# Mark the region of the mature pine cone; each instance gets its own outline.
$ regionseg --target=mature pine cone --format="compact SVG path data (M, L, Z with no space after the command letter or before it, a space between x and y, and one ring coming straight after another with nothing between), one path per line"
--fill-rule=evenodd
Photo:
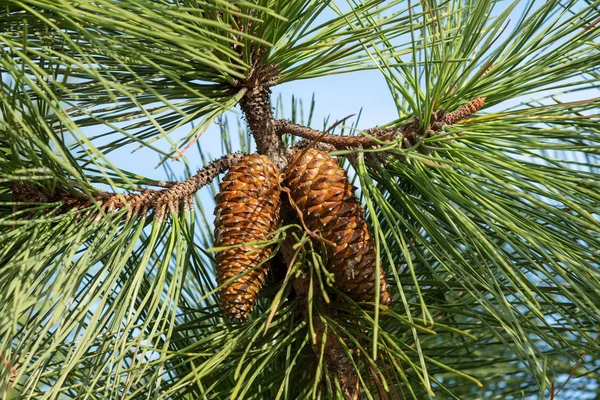
M280 177L279 171L271 161L263 155L254 154L245 157L227 173L220 184L220 191L216 197L215 220L215 246L228 246L263 240L276 229L279 221L280 197L279 181ZM248 245L217 252L216 256L217 266L217 281L219 285L243 273L249 272L222 288L220 294L220 301L226 316L233 322L245 322L257 301L258 293L264 282L268 269L268 264L264 262L271 253L271 247L263 247L256 245Z
M349 181L345 170L339 166L336 159L330 157L327 153L312 148L299 152L293 157L285 174L285 181L291 192L291 197L302 213L307 228L337 245L335 247L327 245L328 270L334 274L336 286L347 293L354 301L375 301L376 281L375 273L376 259L376 248L358 200L354 194L354 188ZM388 305L392 302L383 271L379 275L380 295L380 304Z

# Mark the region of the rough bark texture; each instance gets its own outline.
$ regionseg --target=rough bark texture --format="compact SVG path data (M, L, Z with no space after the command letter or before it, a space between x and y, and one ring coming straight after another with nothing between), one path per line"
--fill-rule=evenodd
M272 111L270 101L270 90L268 87L258 86L259 87L249 88L240 104L251 132L256 142L258 153L266 155L282 171L287 164L286 148L281 137L278 133L275 124L275 120Z
M235 280L225 285L220 292L220 301L226 316L233 322L240 323L246 320L254 307L268 271L268 264L266 260L272 252L272 246L245 245L247 243L265 240L278 227L280 206L279 169L264 155L253 154L244 158L230 169L220 184L220 191L215 199L217 203L215 210L215 247L243 245L218 252L216 256L217 266L217 283L221 285L234 278Z
M275 119L271 109L270 96L271 92L270 87L276 84L279 74L278 67L271 65L266 65L264 60L266 53L266 48L260 47L252 53L253 63L247 78L237 83L235 87L245 91L244 95L240 102L240 106L256 143L258 153L266 155L282 171L287 164L286 147L275 126Z
M281 133L283 132L308 139L308 141L302 141L293 146L298 149L308 147L311 141L317 142L321 144L327 144L332 146L336 149L343 149L355 147L360 147L364 148L380 146L380 143L366 136L341 136L320 131L284 120L276 120L276 129ZM383 128L376 131L374 136L381 141L389 141L394 139L399 128L393 127L389 128Z
M344 291L355 301L374 301L378 284L380 292L380 304L388 305L392 302L383 270L376 277L376 248L359 202L354 193L354 187L350 184L345 170L339 166L336 159L331 158L328 154L312 148L301 151L291 161L285 175L285 182L290 190L290 196L301 212L307 228L331 242L335 243L335 246L326 245L327 269L334 274L336 287Z
M343 137L302 126L283 120L275 120L270 105L270 87L277 82L278 72L277 67L261 65L263 53L259 51L248 78L235 84L231 89L235 91L244 90L245 94L240 103L246 119L257 144L258 153L266 155L280 170L284 170L288 159L293 157L300 150L311 147L324 151L331 151L335 149L356 149L380 147L380 144L364 136L349 136ZM120 211L130 205L126 218L145 216L151 210L155 210L155 218L163 218L167 210L175 211L182 202L186 208L190 208L193 194L244 156L240 152L223 156L202 169L194 177L182 182L152 182L147 185L167 188L163 190L144 190L139 193L123 194L103 192L91 197L75 189L60 187L51 193L47 192L28 182L18 181L12 184L14 202L34 202L42 203L62 201L64 210L81 209L99 202L102 212ZM425 130L416 118L399 127L371 128L364 132L382 141L391 141L401 137L401 147L406 148L414 146L418 143L420 137L440 133L445 125L452 125L471 116L485 104L485 97L480 97L472 100L450 113L439 110L431 116L430 125ZM284 132L306 138L287 149L282 140ZM103 213L95 213L99 218Z
M179 182L151 182L155 186L163 186L167 189L159 190L145 190L139 193L129 193L121 194L102 192L92 197L78 191L60 187L51 193L42 190L35 185L25 182L13 182L13 202L32 202L37 203L62 202L64 210L83 209L91 206L95 203L99 204L101 212L113 212L127 208L126 221L133 217L144 217L151 210L156 210L156 219L162 219L167 209L173 211L177 210L181 203L187 209L191 209L194 194L205 185L210 183L216 176L225 171L238 162L245 156L241 153L232 153L215 160L203 168L199 170L197 174L185 181ZM102 213L97 213L99 218Z
M399 139L401 148L409 148L417 145L421 137L427 137L441 133L445 125L453 125L469 117L479 110L485 104L485 96L470 101L453 112L446 113L441 109L431 114L429 127L422 127L418 118L414 118L400 127L392 126L380 128L372 128L364 130L365 136L341 136L317 130L285 120L275 120L275 127L280 135L285 133L304 138L304 139L288 149L288 153L294 153L301 149L313 146L325 151L330 151L336 149L354 149L377 148L381 146L381 142L390 142Z

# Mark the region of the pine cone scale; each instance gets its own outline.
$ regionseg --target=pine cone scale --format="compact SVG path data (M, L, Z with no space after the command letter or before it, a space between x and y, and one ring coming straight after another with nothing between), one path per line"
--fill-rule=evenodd
M355 189L350 183L344 170L328 154L312 148L298 153L290 163L284 180L290 189L291 198L302 213L307 228L320 235L325 239L336 244L336 246L324 245L328 261L327 268L334 276L336 285L356 301L375 301L376 285L380 285L380 303L389 306L391 299L383 270L377 278L375 273L376 249L361 207L354 193Z
M279 221L280 195L279 182L280 178L279 171L271 161L263 155L254 154L245 157L226 174L220 185L220 191L215 198L217 205L215 209L215 230L214 234L216 247L237 246L217 252L215 257L217 262L217 284L222 285L230 280L235 279L223 286L220 292L220 301L226 315L232 322L245 322L257 302L259 292L264 282L268 269L267 260L273 250L270 246L258 245L246 245L247 243L264 241L269 239L268 235L277 229Z

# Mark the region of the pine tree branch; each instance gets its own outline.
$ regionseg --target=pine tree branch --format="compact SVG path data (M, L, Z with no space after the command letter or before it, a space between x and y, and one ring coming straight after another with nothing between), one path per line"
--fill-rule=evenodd
M167 210L176 211L182 202L187 210L191 209L193 195L203 187L211 182L216 176L225 171L238 162L245 156L241 153L232 153L215 160L200 170L193 177L181 182L152 182L152 186L163 186L167 189L157 190L146 190L139 193L124 194L105 192L101 192L92 197L71 188L61 187L50 193L29 182L20 181L12 183L14 202L41 203L63 202L62 209L67 211L87 208L95 203L99 205L101 212L96 214L96 218L100 218L102 213L111 212L127 209L126 222L132 218L143 217L151 210L155 210L157 220L162 220Z
M341 136L328 133L307 127L285 120L277 120L276 125L277 129L281 134L285 133L304 138L314 142L318 142L331 145L337 149L341 149L357 147L361 147L366 148L379 146L380 144L368 137L364 136ZM384 128L376 132L382 141L392 140L395 135L394 132L397 128L392 129ZM301 142L294 147L306 147L306 142Z
M148 186L152 186L165 188L169 188L173 186L179 182L176 181L150 181L145 184Z
M247 80L241 83L247 93L240 103L257 143L258 152L267 155L283 170L287 164L287 158L302 148L314 145L326 151L354 148L360 149L380 147L383 142L391 142L401 137L402 148L412 147L421 135L428 136L442 130L444 126L454 124L469 117L482 107L485 101L483 97L472 100L455 111L447 114L440 110L432 115L429 129L424 134L417 117L400 127L370 128L364 131L368 136L341 136L320 131L284 120L275 120L270 107L270 86L276 81L277 69L271 66L267 67L261 65L263 53L258 50L256 62ZM13 198L15 202L26 202L47 203L61 201L63 210L81 209L89 207L95 203L99 204L101 211L95 218L100 218L102 213L118 211L127 208L126 221L133 217L145 216L150 210L154 209L159 220L163 219L167 208L172 211L178 210L179 203L184 203L185 209L190 209L193 194L240 160L244 154L233 153L216 160L200 170L196 175L183 182L151 182L149 185L166 188L162 190L145 190L139 193L123 194L101 192L91 198L83 193L72 188L60 187L50 193L28 182L18 181L13 184ZM306 138L290 148L286 148L281 138L284 133Z
M327 145L329 149L374 148L380 147L384 141L391 143L396 140L400 139L402 148L413 147L421 136L428 137L441 132L445 126L451 126L471 116L484 105L485 97L481 97L470 101L455 111L449 113L439 110L432 115L428 129L423 129L417 117L399 127L372 128L364 130L365 136L341 136L321 131L297 124L287 120L278 120L274 122L279 135L286 133L306 139L293 146L291 150L296 151L309 146L311 142Z
M316 342L312 343L312 348L317 358L321 353L321 349L323 346L323 357L328 370L338 377L342 391L342 395L345 400L353 400L358 398L359 390L359 386L358 373L354 367L349 357L340 344L338 339L341 335L333 331L331 326L326 327L320 318L314 318L313 323ZM303 304L308 296L310 281L304 276L294 278L293 285L296 295L301 297ZM286 262L291 269L294 256L293 244L287 239L282 245L281 251ZM306 303L302 308L305 318L309 318L306 314L308 309Z
M276 83L279 75L278 67L271 65L264 65L264 59L267 51L264 47L260 47L252 53L253 65L246 79L236 82L236 87L244 91L244 95L240 101L240 106L257 145L258 154L264 154L283 170L287 164L286 147L277 131L274 123L275 119L271 107L270 98L271 92L270 87Z
M287 152L288 158L293 157L297 152L301 150L312 146L319 150L328 152L335 151L336 147L330 144L319 142L312 140L304 139L299 141L289 148L288 148Z
M339 339L342 335L329 325L325 326L320 317L312 318L316 342L311 342L315 357L320 357L322 347L323 349L323 357L328 371L338 377L342 393L342 397L346 400L352 400L357 399L360 392L359 385L358 373L354 367L351 360L340 344ZM308 298L311 282L304 274L293 278L294 292L300 299L302 305L301 309L305 319L308 319ZM281 245L281 253L288 269L292 268L297 256L292 235L288 235ZM297 215L287 200L283 199L281 217L284 225L298 225L299 223ZM314 296L312 301L318 303L320 310L335 319L330 308L326 305L321 296Z
M252 52L252 66L246 79L236 80L230 89L243 91L244 95L240 101L240 106L257 145L257 153L266 155L270 159L283 171L287 165L287 159L301 149L319 142L319 147L329 151L336 149L352 149L379 148L384 141L390 143L399 139L402 148L409 148L415 146L421 137L426 137L434 135L442 131L445 125L452 125L470 116L483 106L485 98L481 97L472 100L455 111L447 114L441 109L431 115L429 126L425 130L421 125L418 117L414 118L400 127L373 128L365 130L365 136L342 136L320 131L285 120L276 120L271 109L270 98L270 87L277 83L279 76L278 66L265 64L266 49L261 46ZM309 141L301 141L290 148L286 147L282 139L284 133L304 138Z

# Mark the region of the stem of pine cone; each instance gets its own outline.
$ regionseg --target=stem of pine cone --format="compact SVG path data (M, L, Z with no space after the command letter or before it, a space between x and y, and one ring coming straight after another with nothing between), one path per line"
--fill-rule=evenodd
M313 327L315 332L316 342L312 343L313 351L316 357L321 354L321 349L323 346L323 356L328 370L337 376L342 390L342 395L345 400L352 400L357 399L360 393L358 374L351 361L350 357L344 350L339 341L340 333L333 330L334 328L330 326L326 326L320 318L313 318ZM305 318L308 319L308 308L306 304L309 290L310 280L304 276L294 277L293 283L294 291L299 298L303 305L301 308ZM295 258L294 242L291 235L288 236L281 246L281 253L288 267L291 268ZM282 202L281 213L281 217L284 225L298 224L298 220L288 201L284 198ZM322 307L324 312L328 312L327 307ZM319 296L312 301L320 301ZM325 336L325 343L322 342Z

